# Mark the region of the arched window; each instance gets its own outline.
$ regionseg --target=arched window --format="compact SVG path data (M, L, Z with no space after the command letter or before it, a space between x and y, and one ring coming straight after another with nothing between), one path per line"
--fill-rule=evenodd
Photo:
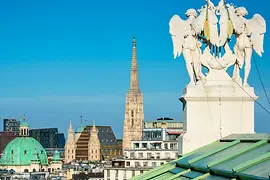
M26 133L26 129L24 129L24 132L23 134L25 137Z
M68 155L70 153L69 149L68 151Z
M33 169L33 172L36 172L36 169Z
M29 172L29 170L28 169L24 169L24 172Z
M94 150L92 150L92 153L94 153Z

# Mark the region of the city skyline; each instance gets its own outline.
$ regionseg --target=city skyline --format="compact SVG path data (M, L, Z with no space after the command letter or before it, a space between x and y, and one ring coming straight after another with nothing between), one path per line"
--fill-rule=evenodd
M133 3L119 0L113 2L109 1L95 2L81 1L75 4L70 1L47 2L25 1L5 2L0 5L0 26L1 30L0 39L0 74L2 85L0 92L0 118L22 118L25 112L33 128L58 127L60 132L66 132L71 119L75 128L80 124L80 116L87 120L87 125L92 125L92 121L96 120L96 125L110 125L116 133L117 138L122 138L125 107L125 96L129 88L132 48L132 37L136 36L140 88L144 96L144 104L145 120L157 119L158 117L167 116L182 120L182 104L178 99L182 94L182 89L188 84L188 76L185 69L185 63L182 57L173 61L171 38L168 31L169 20L175 12L184 18L185 10L191 7L199 9L201 4L191 1L183 4L176 0L168 2L160 1L151 1L147 2L140 0ZM262 58L254 54L268 94L270 94L270 82L266 79L270 69L270 62L266 59L270 57L269 35L267 31L265 38L265 52ZM270 116L256 104L255 109L255 131L260 132L269 132ZM230 0L238 6L245 6L249 11L249 17L256 13L262 14L268 23L270 17L267 8L261 8L264 0L258 0L256 4L249 3L250 1L237 2L236 0ZM255 68L253 67L250 78L250 85L254 87L256 94L260 97L258 101L270 111L270 107L264 94Z

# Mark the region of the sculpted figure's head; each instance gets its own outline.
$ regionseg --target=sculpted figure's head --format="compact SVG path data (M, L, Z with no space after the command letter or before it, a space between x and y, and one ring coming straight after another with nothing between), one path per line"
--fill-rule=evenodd
M236 9L236 14L239 16L246 17L244 16L248 15L248 12L245 7L240 7Z
M198 15L195 9L190 9L188 10L187 10L186 14L185 12L186 17L197 17Z
M206 0L208 9L213 10L215 9L215 5L209 0Z

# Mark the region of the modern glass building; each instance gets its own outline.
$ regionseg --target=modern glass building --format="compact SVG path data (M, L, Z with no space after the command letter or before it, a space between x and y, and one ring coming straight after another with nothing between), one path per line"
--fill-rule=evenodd
M19 134L20 122L20 121L15 120L17 119L4 119L3 121L3 125L4 131L13 132L14 132L18 135Z
M58 129L56 128L46 128L42 129L31 129L29 132L31 137L35 138L44 148L46 151L48 156L52 156L54 151L57 150L60 152L60 156L63 157L64 157L64 150L65 142L65 138L63 133L58 133Z

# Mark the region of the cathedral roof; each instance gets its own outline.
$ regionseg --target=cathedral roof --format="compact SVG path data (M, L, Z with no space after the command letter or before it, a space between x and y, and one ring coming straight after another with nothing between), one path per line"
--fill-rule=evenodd
M84 129L85 125L84 127L82 124L76 129L75 133L81 133Z
M119 144L119 140L118 142L113 131L111 127L109 126L96 126L96 128L98 132L98 138L100 142L101 145L115 145ZM84 138L88 137L88 141L91 133L91 131L93 126L86 126L81 136L80 137L80 138L82 137L86 142L86 139ZM79 138L79 142L80 140Z
M42 165L48 165L47 155L46 152L42 146L38 141L31 137L17 137L8 143L4 150L1 160L0 165L30 165L31 161L40 161Z

